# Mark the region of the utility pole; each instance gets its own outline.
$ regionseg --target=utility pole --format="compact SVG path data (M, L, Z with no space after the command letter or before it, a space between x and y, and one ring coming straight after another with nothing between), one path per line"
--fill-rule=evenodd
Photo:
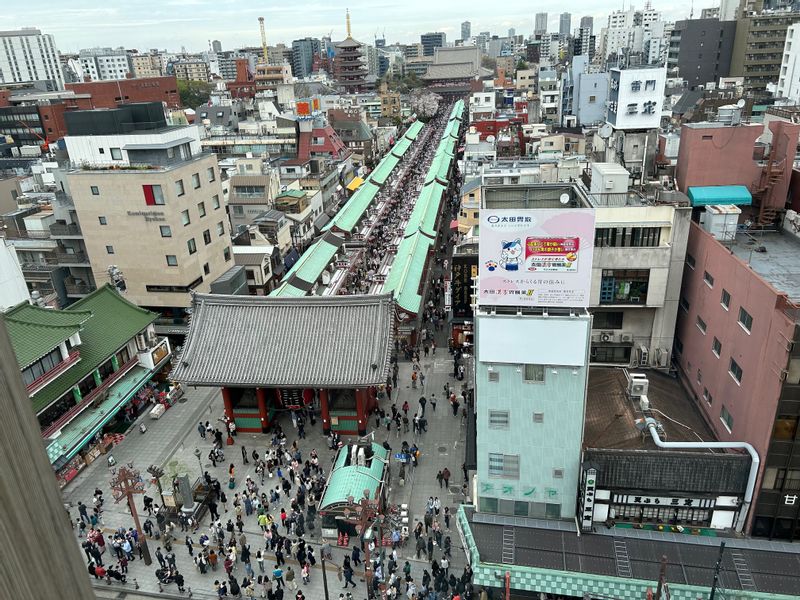
M661 600L662 591L665 592L666 600L669 600L670 595L666 581L667 558L666 555L662 555L657 590L656 589L654 600Z
M714 574L712 586L709 597L709 600L714 600L719 582L719 575L725 547L725 543L724 541L720 543L720 549L717 561L714 568Z
M348 498L348 505L345 509L345 521L355 525L359 538L363 544L367 531L372 528L371 538L378 540L377 545L382 543L382 527L383 515L379 512L379 499L369 500L369 490L365 489L362 498L356 502L352 497ZM373 574L369 545L369 541L364 548L365 556L365 578L368 598L373 598L372 583ZM356 517L349 518L351 511L356 513Z
M134 500L134 495L139 494L143 494L145 485L139 470L133 468L133 463L129 463L112 470L112 479L110 484L115 503L119 503L123 500L127 500L129 507L136 529L141 546L145 565L151 565L152 561L147 544L147 540L142 531Z

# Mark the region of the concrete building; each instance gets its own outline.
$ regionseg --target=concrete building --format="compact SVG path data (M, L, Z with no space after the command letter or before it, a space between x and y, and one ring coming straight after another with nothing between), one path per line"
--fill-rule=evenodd
M562 96L562 122L566 123L568 116L573 116L577 118L576 125L594 125L605 121L606 103L608 99L609 79L609 73L589 73L589 57L585 55L573 56L572 64L562 75L562 87L564 91Z
M421 35L420 40L423 50L423 56L430 57L434 56L434 52L436 48L446 47L446 34L443 32L430 32Z
M800 536L797 526L800 508L796 500L800 485L797 447L800 443L797 404L800 387L800 357L792 341L797 339L800 310L800 285L795 274L796 256L800 251L794 214L790 212L784 222L783 235L774 231L737 231L735 219L729 228L712 232L714 219L727 216L721 209L739 210L731 206L707 206L703 224L692 222L680 303L681 308L676 335L676 360L684 384L721 440L742 440L753 445L762 459L753 512L748 522L748 532L754 536L785 540L799 540Z
M84 49L79 52L80 66L84 80L88 79L92 81L117 80L128 78L132 72L131 60L128 53L124 47L112 48L97 48Z
M83 239L96 282L114 281L132 302L180 317L190 302L190 290L208 290L208 284L232 265L228 220L222 202L222 189L215 155L201 152L198 129L194 127L166 127L160 105L129 105L119 109L102 111L78 111L68 114L68 135L65 142L73 169L68 172L66 182L74 207L70 214L75 236ZM140 129L130 133L128 123L136 123Z
M534 36L539 35L545 35L548 30L548 13L544 12L535 14L534 32Z
M210 73L208 63L201 60L180 60L172 63L173 73L178 80L189 81L195 81L208 82Z
M800 56L800 24L796 23L788 27L785 40L779 78L777 84L775 97L788 99L794 105L800 104L800 64L797 63Z
M689 89L695 89L699 86L718 81L719 77L727 77L730 71L730 65L736 31L736 21L723 21L716 19L695 19L678 21L674 25L669 42L669 48L667 66L671 74L679 76L687 82Z
M749 14L736 20L736 32L731 61L730 77L744 77L745 90L761 96L766 94L767 85L779 82L788 27L800 20L800 12L780 11L772 11L755 14Z
M741 0L721 0L719 8L719 21L735 21L737 17L737 13Z
M292 73L294 77L301 79L311 76L314 57L320 54L321 50L320 40L316 38L306 37L292 42Z
M9 308L29 299L30 295L13 243L4 238L0 238L0 313Z
M540 103L541 117L541 122L549 124L560 124L561 120L562 98L561 81L556 71L548 69L539 69L538 87Z
M568 37L571 33L571 14L567 12L562 12L559 17L559 35L563 37Z
M180 96L177 90L177 80L175 75L154 77L130 79L111 81L67 83L66 88L77 96L90 95L89 108L116 108L118 104L127 103L156 102L164 102L169 108L177 108L181 107ZM78 108L83 108L83 104L79 104Z
M464 41L471 39L471 25L470 21L465 21L461 23L461 40Z
M64 78L61 68L59 53L52 35L48 34L42 34L40 30L33 28L24 28L20 30L0 31L0 84L11 84L41 82L45 89L49 91L64 89Z
M583 16L580 20L580 28L588 31L590 35L593 33L593 16Z
M162 54L157 53L145 53L143 54L134 54L130 56L131 65L134 77L140 78L158 77L164 75L164 66Z

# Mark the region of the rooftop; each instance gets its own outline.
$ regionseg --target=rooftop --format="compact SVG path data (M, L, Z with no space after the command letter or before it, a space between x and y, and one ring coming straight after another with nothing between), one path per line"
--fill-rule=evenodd
M588 448L651 450L657 449L650 435L644 435L637 429L634 421L643 415L627 396L627 381L621 368L590 368L584 431L584 446ZM648 399L652 408L670 417L663 417L657 413L652 415L662 423L668 441L715 441L716 439L693 402L688 398L679 382L673 378L649 369L647 373L649 384ZM678 422L688 427L679 426Z
M372 456L366 460L364 466L350 463L350 445L344 446L339 450L329 476L328 484L319 503L319 511L335 509L339 505L347 504L350 497L357 501L362 497L364 490L369 490L369 499L375 500L379 486L382 481L385 467L388 460L388 450L378 443L373 442L371 446Z
M384 383L389 372L394 306L391 295L303 297L297 298L196 294L193 298L193 315L183 350L171 377L188 385L250 387L255 386L353 388Z
M737 233L734 241L726 244L737 257L750 266L753 271L780 292L785 293L793 302L800 302L800 263L797 258L800 254L800 242L792 235L773 232L765 232L751 233L744 231Z

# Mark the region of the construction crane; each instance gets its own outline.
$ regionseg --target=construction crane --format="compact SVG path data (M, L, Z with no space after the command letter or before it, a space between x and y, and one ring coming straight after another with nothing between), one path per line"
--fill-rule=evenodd
M259 22L261 39L263 56L263 61L265 65L269 65L268 56L268 50L265 30L264 17L258 17Z

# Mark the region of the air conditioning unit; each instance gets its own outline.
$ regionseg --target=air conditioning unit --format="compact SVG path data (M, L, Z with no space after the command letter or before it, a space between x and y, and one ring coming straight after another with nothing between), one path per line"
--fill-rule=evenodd
M643 345L640 345L637 352L638 356L638 364L641 366L645 366L649 365L649 352L647 347Z
M620 334L620 342L625 343L632 343L633 341L633 334L628 332L624 332Z
M656 351L656 359L658 366L663 368L669 366L670 355L667 349L663 348L658 348Z
M599 341L603 343L613 343L615 340L615 335L614 331L601 331L599 334L600 339Z
M649 380L645 377L641 377L637 378L631 378L628 382L628 395L632 398L637 398L648 394L649 388Z

